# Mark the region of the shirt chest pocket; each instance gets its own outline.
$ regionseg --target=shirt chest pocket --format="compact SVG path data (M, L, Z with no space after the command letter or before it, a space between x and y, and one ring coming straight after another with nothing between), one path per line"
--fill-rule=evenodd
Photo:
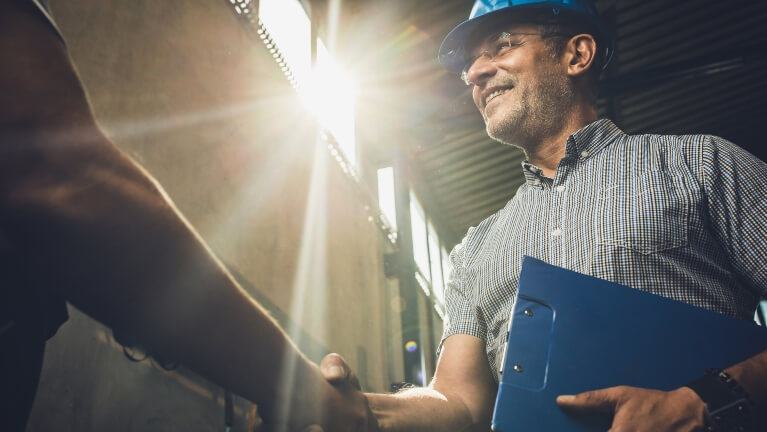
M681 180L662 171L649 171L635 178L628 179L605 188L599 193L599 216L596 222L596 230L599 244L625 248L643 254L650 254L686 245L688 241L688 223L690 208Z

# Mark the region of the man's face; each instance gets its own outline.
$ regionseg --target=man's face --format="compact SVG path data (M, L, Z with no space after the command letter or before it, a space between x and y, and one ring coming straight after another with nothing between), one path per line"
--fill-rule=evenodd
M573 103L573 91L566 73L566 68L559 59L555 59L547 49L538 27L530 25L513 25L504 29L508 35L508 48L498 49L498 31L484 40L472 51L476 56L485 51L498 54L491 60L486 56L480 56L466 72L466 77L473 85L473 100L485 120L488 134L493 138L504 143L525 147L536 139L561 128L563 111Z

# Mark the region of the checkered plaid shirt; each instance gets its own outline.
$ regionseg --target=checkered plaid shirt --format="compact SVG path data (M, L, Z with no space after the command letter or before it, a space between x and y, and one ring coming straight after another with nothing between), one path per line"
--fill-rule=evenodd
M453 269L445 293L446 310L443 339L455 334L468 334L485 340L489 364L497 380L501 357L500 352L518 284L522 257L527 254L552 264L751 321L758 301L767 292L767 165L731 143L717 137L701 135L682 136L626 135L609 120L598 120L570 136L554 179L543 177L540 169L529 163L522 164L526 181L504 208L470 230L450 255Z

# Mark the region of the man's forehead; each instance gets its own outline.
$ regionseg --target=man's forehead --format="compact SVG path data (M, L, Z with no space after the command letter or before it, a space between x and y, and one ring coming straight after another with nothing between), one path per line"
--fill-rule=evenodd
M467 43L466 48L468 52L470 52L483 45L497 38L500 33L507 32L512 34L517 33L536 33L539 29L539 25L530 23L510 22L497 22L492 25L484 26L481 28L476 30Z

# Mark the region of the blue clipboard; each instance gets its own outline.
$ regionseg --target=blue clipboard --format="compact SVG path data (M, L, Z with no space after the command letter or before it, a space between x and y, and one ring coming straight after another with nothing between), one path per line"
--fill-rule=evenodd
M602 417L576 417L561 410L554 401L557 396L619 385L626 385L670 391L700 376L709 368L725 368L767 349L767 328L745 321L551 265L530 257L524 257L516 303L513 308L503 369L492 422L492 431L603 431L609 428L609 419Z

